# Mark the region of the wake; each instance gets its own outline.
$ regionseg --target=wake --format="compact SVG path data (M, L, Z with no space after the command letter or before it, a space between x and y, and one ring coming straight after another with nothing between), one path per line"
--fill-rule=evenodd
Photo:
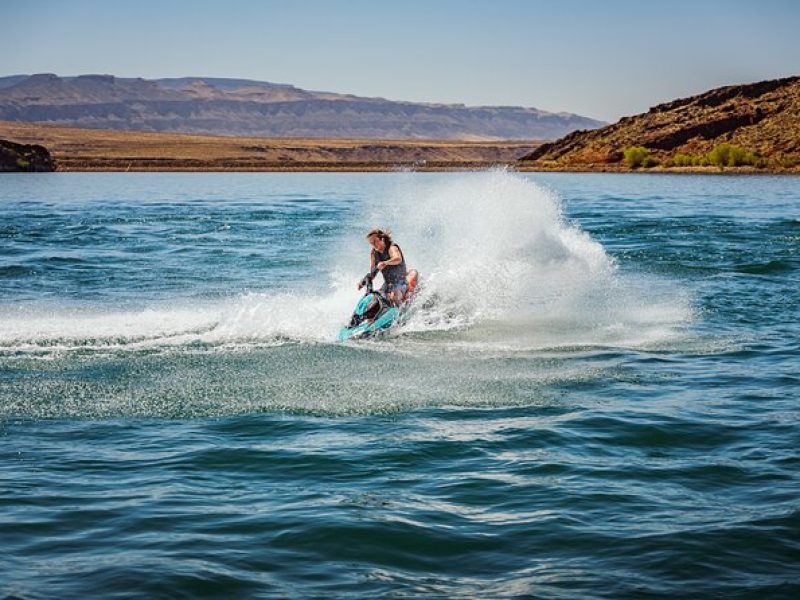
M366 271L368 250L362 235L373 225L390 226L410 265L420 271L422 284L409 320L392 334L395 339L418 346L448 344L473 348L531 349L581 345L626 346L660 343L673 337L694 318L689 296L676 283L643 274L622 275L615 260L607 254L602 245L564 216L562 202L556 193L522 176L499 170L431 178L412 174L369 206L365 222L348 224L333 255L328 287L317 291L266 290L201 304L181 299L136 310L99 306L66 307L58 304L0 307L0 355L48 355L82 351L132 351L162 349L235 349L294 343L332 343L359 296L354 284Z

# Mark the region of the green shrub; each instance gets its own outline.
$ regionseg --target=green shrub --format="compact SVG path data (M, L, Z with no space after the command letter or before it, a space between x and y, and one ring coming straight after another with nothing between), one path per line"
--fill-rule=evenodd
M679 167L683 167L694 166L697 158L698 157L681 153L677 153L672 159L673 165Z
M731 145L726 143L715 146L707 155L707 158L710 164L720 167L727 166L728 162Z
M632 168L637 168L643 165L649 154L649 149L639 146L633 146L624 150L623 154L625 163Z
M655 166L659 165L659 161L654 157L648 155L643 159L642 163L642 167L647 168L651 168Z
M708 163L722 168L749 165L757 165L759 161L757 156L753 153L749 152L742 148L728 143L717 144L708 154L707 159Z
M730 146L729 155L728 166L737 166L749 164L752 164L753 160L750 154L742 148L735 146Z
M19 157L16 161L17 167L21 169L28 169L30 166L30 162L24 159L20 158Z

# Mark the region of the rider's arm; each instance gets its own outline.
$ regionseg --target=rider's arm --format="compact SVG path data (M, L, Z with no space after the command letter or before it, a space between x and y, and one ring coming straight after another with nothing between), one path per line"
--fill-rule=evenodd
M389 250L389 254L390 258L386 261L382 261L383 266L391 266L400 264L402 261L402 255L396 245L392 245Z
M375 267L375 254L374 252L370 252L370 272L371 274ZM357 288L360 290L365 284L366 286L366 277L359 281Z

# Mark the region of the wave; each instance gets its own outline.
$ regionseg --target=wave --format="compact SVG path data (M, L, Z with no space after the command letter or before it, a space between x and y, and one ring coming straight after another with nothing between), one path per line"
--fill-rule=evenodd
M779 274L789 272L795 270L795 265L786 260L773 260L766 262L757 262L737 264L730 268L733 272L757 275L766 275Z

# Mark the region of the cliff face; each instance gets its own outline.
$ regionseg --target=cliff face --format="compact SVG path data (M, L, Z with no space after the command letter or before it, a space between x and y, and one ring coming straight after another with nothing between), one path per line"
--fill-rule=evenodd
M554 139L574 130L600 127L602 122L569 113L552 113L524 107L469 107L457 105L415 103L302 90L293 86L254 81L207 78L190 78L155 80L125 79L98 75L63 78L49 73L25 77L0 78L0 120L41 122L74 127L242 136L389 139L461 139L465 140L496 139Z
M31 145L19 144L5 140L0 139L0 172L34 172L55 171L55 164L47 149L40 145Z
M624 118L614 124L592 131L576 131L554 142L545 144L519 160L541 165L566 168L593 165L613 165L622 162L624 149L633 146L644 146L656 159L665 160L679 153L696 155L707 153L719 143L732 143L780 165L792 166L800 162L800 76L718 88L699 95L662 104L652 108L646 113Z

